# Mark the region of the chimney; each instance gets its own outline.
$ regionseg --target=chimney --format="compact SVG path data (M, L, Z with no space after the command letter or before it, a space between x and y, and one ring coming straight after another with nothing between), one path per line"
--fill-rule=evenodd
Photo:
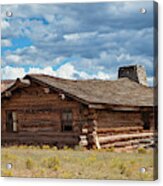
M130 66L120 67L118 73L118 78L122 78L126 77L136 82L145 86L148 86L147 81L145 68L143 66L139 65L134 65Z

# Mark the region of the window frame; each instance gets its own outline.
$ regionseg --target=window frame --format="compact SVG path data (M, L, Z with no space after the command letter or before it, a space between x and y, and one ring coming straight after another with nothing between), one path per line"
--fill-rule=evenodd
M18 131L18 123L17 112L16 111L8 110L6 112L6 131L12 133L17 133Z
M61 113L61 131L64 132L72 132L73 130L73 114L72 110L62 110ZM67 126L67 130L66 128Z

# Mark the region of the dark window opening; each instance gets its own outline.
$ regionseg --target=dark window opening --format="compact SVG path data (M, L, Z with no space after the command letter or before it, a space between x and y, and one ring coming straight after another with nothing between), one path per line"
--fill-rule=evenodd
M149 113L148 112L144 112L142 115L143 122L143 126L144 130L149 130L150 128L149 115Z
M150 128L149 123L148 122L144 122L144 130L149 130Z
M6 131L9 132L17 132L17 113L16 112L8 111L7 110L6 117L7 117L6 120Z
M6 128L7 132L13 132L13 123L12 112L8 111L10 112L7 112L7 117L6 124Z
M72 111L63 111L62 114L61 118L62 122L61 120L62 125L62 129L63 133L65 131L72 131L73 129L72 124L73 120L72 115Z

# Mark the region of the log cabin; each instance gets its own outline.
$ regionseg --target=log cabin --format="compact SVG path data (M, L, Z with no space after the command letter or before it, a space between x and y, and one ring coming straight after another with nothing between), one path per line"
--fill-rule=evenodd
M146 77L146 73L144 67L139 65L134 65L119 68L117 80L100 80L96 79L86 80L72 80L64 79L42 74L28 74L22 79L18 78L4 89L1 91L1 117L2 145L12 145L16 144L39 145L47 144L52 146L54 145L58 147L69 146L73 147L80 145L89 148L129 147L138 147L142 139L150 139L154 137L154 134L157 129L157 106L154 99L154 88L148 87Z

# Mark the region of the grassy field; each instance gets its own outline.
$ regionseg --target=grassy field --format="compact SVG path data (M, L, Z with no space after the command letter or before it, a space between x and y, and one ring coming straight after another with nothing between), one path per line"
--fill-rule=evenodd
M2 147L2 176L10 177L41 177L64 178L72 178L79 179L77 178L96 179L120 179L143 180L153 180L153 151L149 150L141 149L138 151L127 153L123 152L119 153L114 151L114 149L108 150L79 150L81 149L74 150L66 148L57 151L56 147L50 149L49 146L38 147L28 146L13 146L11 147ZM146 172L141 174L140 169L141 167L146 167ZM10 163L13 165L11 169L7 169L6 164Z

